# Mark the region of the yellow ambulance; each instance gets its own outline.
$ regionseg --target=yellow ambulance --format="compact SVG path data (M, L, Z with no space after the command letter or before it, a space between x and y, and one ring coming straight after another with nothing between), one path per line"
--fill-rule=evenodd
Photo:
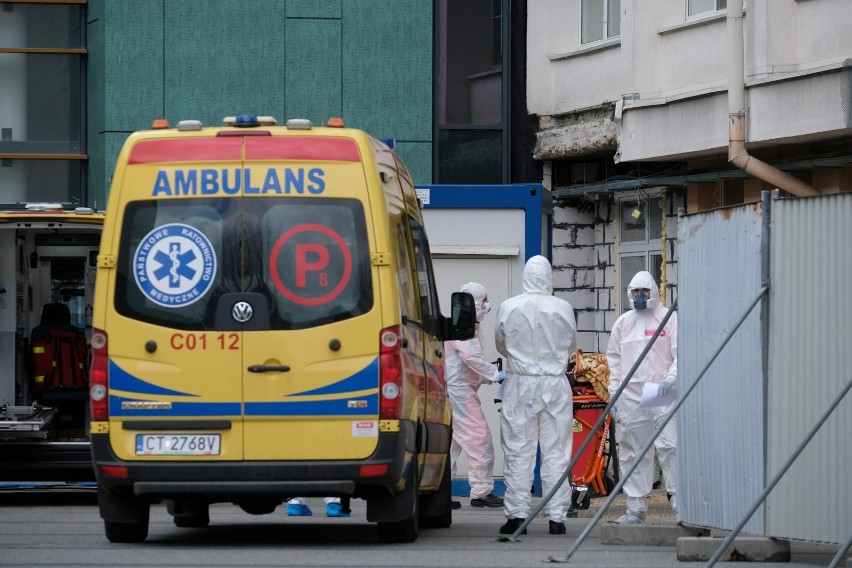
M446 527L451 523L450 463L451 417L443 366L443 341L473 337L476 313L470 294L453 293L450 319L441 314L422 216L410 175L388 144L334 120L321 128L299 118L279 127L273 117L227 116L224 127L205 127L198 121L180 121L175 129L156 121L154 129L131 134L121 150L112 181L97 264L90 373L91 441L100 512L110 542L136 542L147 538L150 504L164 502L178 527L208 525L210 503L231 502L251 514L272 514L286 499L296 496L332 496L365 499L367 520L377 523L379 539L390 543L415 541L419 526Z

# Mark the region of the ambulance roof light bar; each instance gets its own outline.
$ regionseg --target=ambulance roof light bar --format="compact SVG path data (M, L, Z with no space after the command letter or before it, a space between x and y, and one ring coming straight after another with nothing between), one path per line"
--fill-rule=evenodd
M237 116L228 116L223 119L223 121L228 126L245 128L245 127L268 126L273 126L277 124L277 120L271 116L243 115Z
M179 131L197 131L202 129L202 124L200 120L182 120L178 122L177 129Z
M286 123L286 127L291 130L312 130L312 124L309 119L289 119Z
M30 211L53 211L62 210L62 204L53 202L39 202L37 203L27 203L25 206L25 210Z

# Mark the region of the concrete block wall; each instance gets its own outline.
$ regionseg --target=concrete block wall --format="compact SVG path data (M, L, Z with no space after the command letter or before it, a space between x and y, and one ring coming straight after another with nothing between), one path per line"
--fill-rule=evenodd
M686 203L685 196L681 193L673 192L668 195L668 206L666 212L665 248L666 260L665 274L666 280L665 290L666 296L666 305L671 305L677 297L677 269L678 255L677 240L678 232L677 228L679 212L685 211Z
M615 289L616 260L615 256L616 202L607 196L596 198L566 200L555 204L553 222L554 293L572 303L577 320L578 346L586 352L606 352L609 334L616 317L620 291ZM667 202L665 247L666 261L666 304L671 305L677 294L677 231L678 211L686 205L682 195L671 193Z

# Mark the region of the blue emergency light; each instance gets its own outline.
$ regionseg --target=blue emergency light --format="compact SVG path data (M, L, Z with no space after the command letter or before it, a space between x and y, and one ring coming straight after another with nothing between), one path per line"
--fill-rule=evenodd
M395 145L395 139L391 137L381 137L383 138L379 138L379 140L387 145L390 149L394 149Z
M252 127L259 126L260 124L256 115L237 115L233 124L234 127Z

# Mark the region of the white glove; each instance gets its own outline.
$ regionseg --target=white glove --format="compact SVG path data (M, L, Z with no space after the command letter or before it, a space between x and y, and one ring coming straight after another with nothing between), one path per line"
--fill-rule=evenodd
M660 383L659 384L658 393L658 397L662 398L666 396L674 389L676 389L675 384L675 378L667 378Z

